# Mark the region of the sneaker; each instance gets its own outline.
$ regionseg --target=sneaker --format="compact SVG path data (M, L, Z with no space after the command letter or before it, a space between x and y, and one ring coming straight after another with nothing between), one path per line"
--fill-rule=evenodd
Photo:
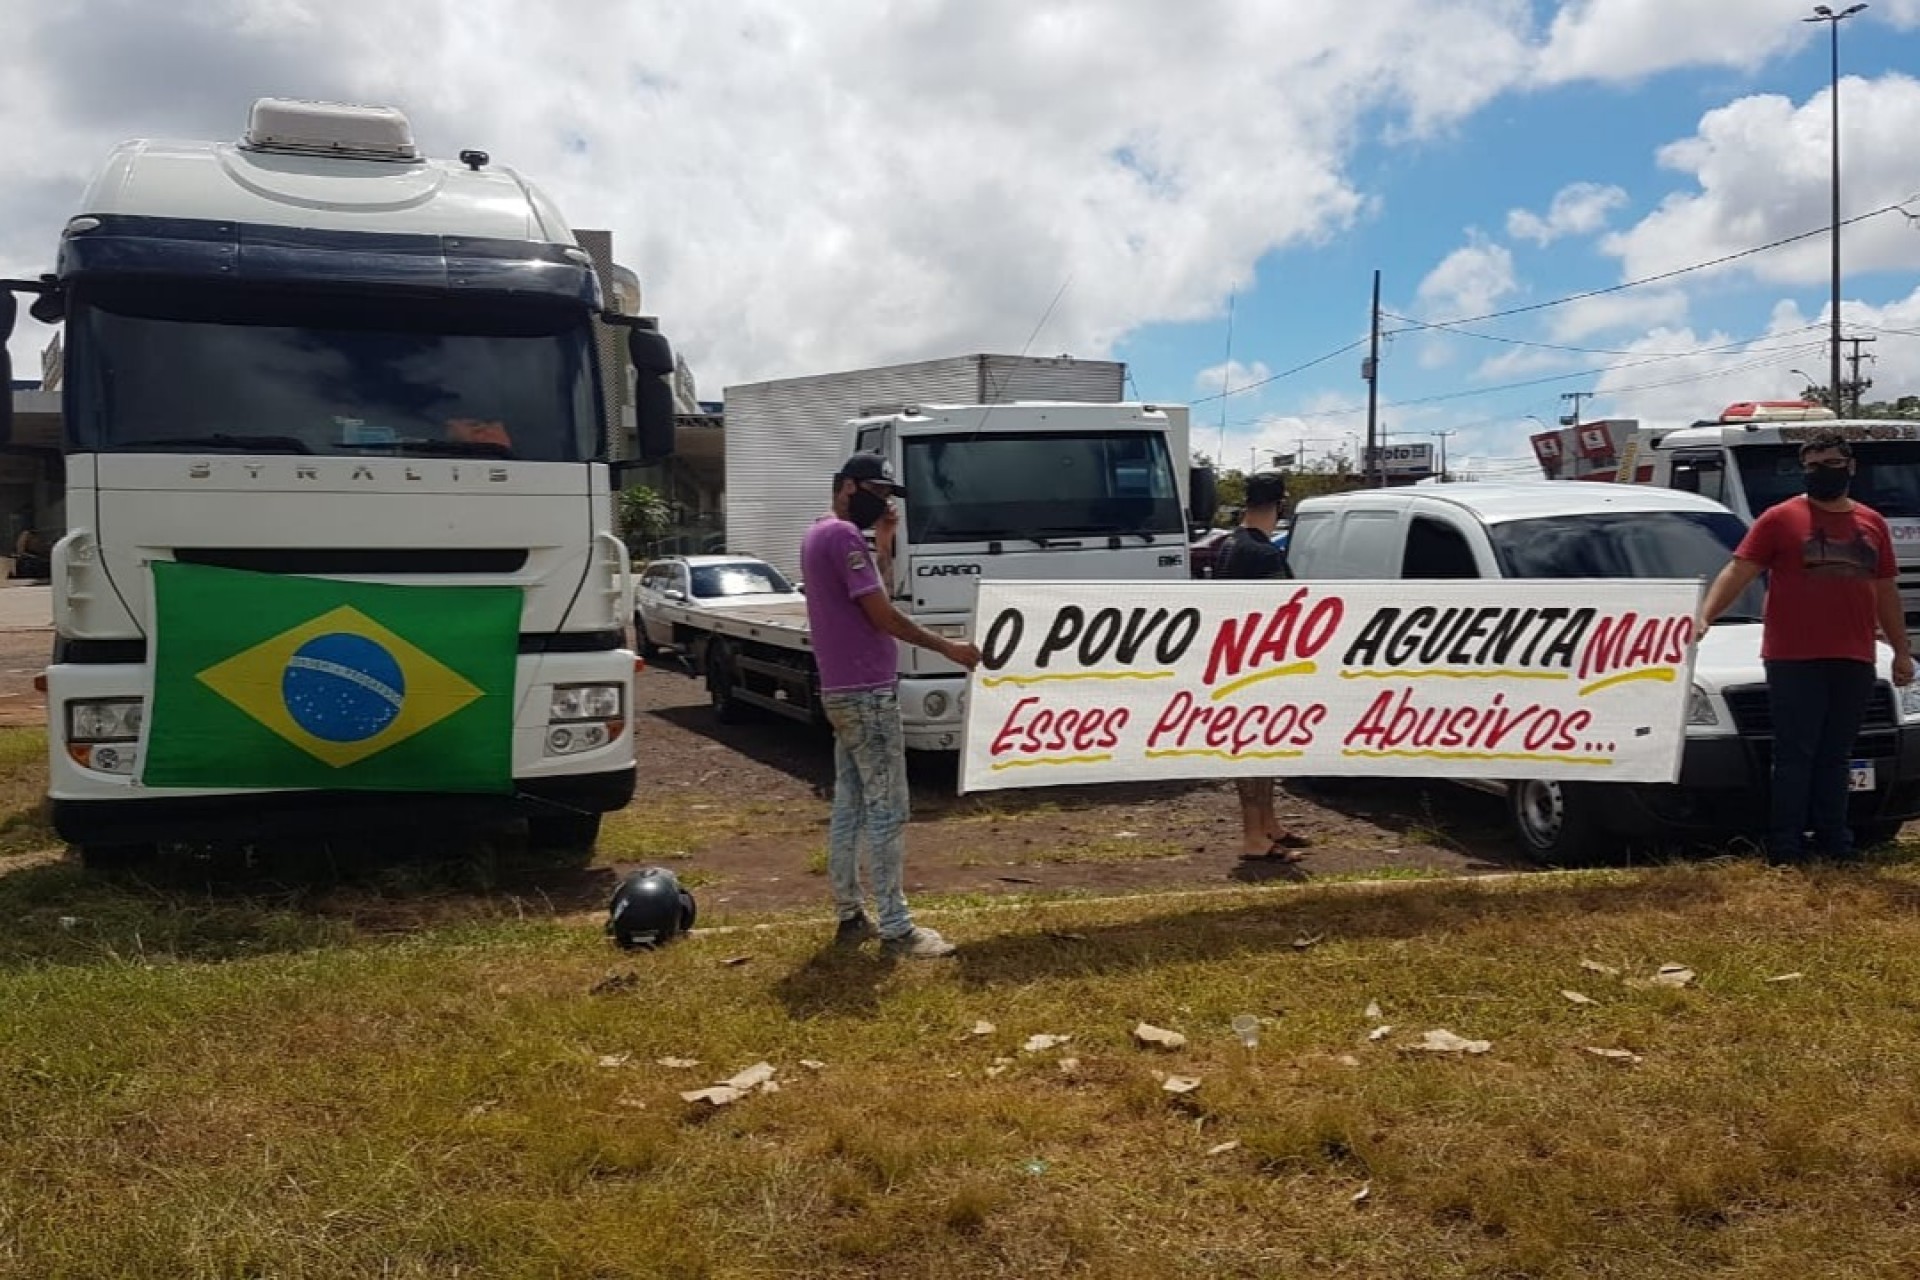
M854 916L840 920L834 938L834 945L840 947L857 947L866 941L877 936L877 931L864 912L858 912Z
M958 948L932 929L916 926L907 933L896 937L883 938L882 943L883 954L903 958L935 958L952 956Z

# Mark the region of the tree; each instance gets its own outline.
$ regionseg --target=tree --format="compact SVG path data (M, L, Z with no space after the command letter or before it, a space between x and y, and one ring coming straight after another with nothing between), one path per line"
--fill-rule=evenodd
M622 533L631 550L645 552L671 531L675 522L674 506L663 494L645 485L634 485L622 491L618 499L618 510Z

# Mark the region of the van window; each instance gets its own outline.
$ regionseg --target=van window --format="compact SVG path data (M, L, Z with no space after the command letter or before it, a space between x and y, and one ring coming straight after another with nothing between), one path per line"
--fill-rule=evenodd
M1410 524L1400 576L1409 579L1472 579L1480 576L1471 547L1462 532L1451 523L1434 517L1415 515Z
M1305 514L1296 519L1288 546L1288 565L1293 577L1319 579L1390 579L1396 576L1401 562L1400 534L1401 512L1397 510L1349 510Z
M1677 490L1694 493L1722 503L1726 503L1725 464L1718 452L1711 454L1680 454L1674 458L1671 487Z
M1329 558L1333 533L1337 527L1337 514L1322 512L1309 512L1296 515L1291 525L1286 548L1287 563L1293 577L1322 578L1329 576L1318 567Z

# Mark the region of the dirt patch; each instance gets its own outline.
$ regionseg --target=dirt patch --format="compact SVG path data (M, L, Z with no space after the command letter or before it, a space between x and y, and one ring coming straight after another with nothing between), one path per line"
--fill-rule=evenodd
M1105 893L1396 872L1463 874L1513 870L1524 864L1505 831L1503 806L1494 798L1438 782L1351 780L1288 785L1278 802L1282 821L1314 842L1305 861L1296 865L1239 858L1237 802L1230 782L1119 784L956 795L953 759L915 756L910 767L914 816L907 829L908 893L995 895L1039 891ZM776 719L734 726L719 725L707 705L703 685L667 660L638 680L638 729L643 745L639 796L603 840L602 857L625 861L624 841L638 832L650 845L633 853L666 860L695 880L704 900L740 911L825 904L824 858L832 772L832 744L827 732Z
M1394 873L1470 874L1526 867L1507 833L1499 801L1448 784L1405 780L1355 780L1289 785L1278 803L1283 821L1313 842L1308 857L1297 866L1238 857L1238 807L1230 782L1193 782L1022 790L958 797L953 758L915 757L910 769L914 815L907 831L909 894L998 896L1037 892L1101 894ZM701 683L668 658L638 679L636 726L641 760L638 794L627 810L609 817L592 867L519 869L485 877L483 898L535 903L556 914L602 910L617 876L635 864L665 862L690 881L710 915L815 907L826 910L825 855L833 750L828 732L776 719L731 726L716 722ZM44 725L44 698L31 684L50 653L51 633L43 630L0 630L0 726ZM432 903L433 893L310 884L339 912L386 918L396 927L482 907L462 892ZM319 856L289 855L272 874L339 863L339 849ZM346 878L367 888L364 870Z

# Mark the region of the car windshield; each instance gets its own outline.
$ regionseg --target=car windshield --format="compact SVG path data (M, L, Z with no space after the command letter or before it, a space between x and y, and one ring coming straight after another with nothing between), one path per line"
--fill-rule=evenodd
M1068 433L978 433L966 436L908 439L904 451L908 537L916 545L988 540L1113 535L1168 535L1184 541L1186 532L1174 475L1163 435L1139 431Z
M69 446L85 452L218 451L363 456L422 456L584 461L599 452L587 318L576 306L541 301L326 294L196 286L94 286L78 298L69 331Z
M1710 580L1725 566L1745 531L1745 523L1729 512L1642 512L1558 516L1498 523L1491 527L1491 538L1505 577L1525 579L1649 578ZM1761 618L1762 592L1758 581L1748 588L1722 616L1729 621L1757 621Z
M693 566L690 572L692 594L697 599L717 599L774 594L789 594L794 590L788 580L769 564L758 562L733 562L724 564Z
M1891 519L1920 517L1920 441L1851 442L1857 469L1850 488L1851 496ZM1804 472L1800 463L1797 444L1737 445L1733 450L1750 511L1756 515L1779 502L1804 492Z

